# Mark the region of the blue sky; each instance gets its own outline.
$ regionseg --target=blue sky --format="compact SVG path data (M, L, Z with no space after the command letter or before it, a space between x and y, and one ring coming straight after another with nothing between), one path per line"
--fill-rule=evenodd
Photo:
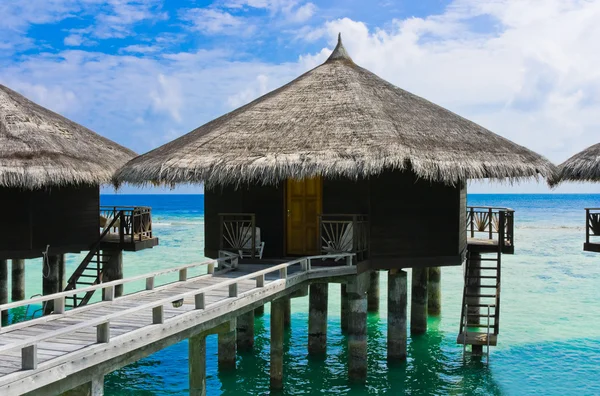
M436 0L404 1L382 0L365 1L353 0L224 0L212 1L120 0L3 0L0 4L0 82L46 106L139 153L153 149L289 81L325 60L341 31L346 46L355 61L398 86L429 99L559 163L581 149L600 141L600 77L597 44L600 40L600 2L580 0ZM548 192L544 184L526 183L514 186L485 183L472 184L472 192ZM557 192L597 192L598 186L570 184L559 188ZM175 192L199 191L198 187L182 187ZM125 193L138 191L126 186Z

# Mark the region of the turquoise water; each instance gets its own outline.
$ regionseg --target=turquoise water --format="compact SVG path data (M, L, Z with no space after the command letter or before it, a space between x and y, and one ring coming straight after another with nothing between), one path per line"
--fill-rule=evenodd
M582 252L584 216L583 207L600 206L600 195L469 195L469 205L509 206L516 210L516 255L504 255L499 346L492 349L489 368L481 362L469 360L463 363L462 348L455 343L458 327L462 288L462 271L460 267L444 268L442 274L443 312L440 319L430 319L427 335L409 339L408 362L389 367L386 360L386 274L382 273L380 313L368 315L369 376L366 385L350 385L346 379L346 341L340 330L339 285L331 285L329 295L328 352L326 360L309 360L306 352L308 298L292 299L292 325L285 337L285 394L296 395L338 394L342 395L385 394L521 395L528 394L561 395L600 395L600 254ZM102 204L149 205L153 207L154 230L160 239L160 246L143 252L124 254L125 276L203 260L203 204L201 196L148 196L102 195ZM187 395L187 343L182 342L106 376L106 394L111 395ZM256 337L254 353L239 353L237 371L219 374L216 367L216 335L207 339L207 390L209 395L253 395L269 393L269 308L267 304L266 315L255 319ZM41 264L33 260L27 263L27 295L41 291ZM69 272L73 270L80 258L72 254L68 259Z

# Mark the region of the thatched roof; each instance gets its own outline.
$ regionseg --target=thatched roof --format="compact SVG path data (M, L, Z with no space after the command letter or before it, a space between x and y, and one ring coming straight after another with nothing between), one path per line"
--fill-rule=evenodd
M479 178L515 179L539 175L549 177L554 167L543 157L437 105L394 86L354 63L339 40L337 46L327 61L287 84L240 108L210 122L181 137L131 161L116 174L116 184L123 182L142 184L150 182L171 184L204 182L209 186L223 184L253 182L271 183L288 178L319 176L369 177L389 168L413 170L420 178L452 184Z
M136 155L134 152L111 141L78 124L67 119L31 101L7 87L0 85L0 187L14 187L28 189L33 189L65 185L89 184L96 185L110 182L116 170Z
M551 182L553 185L563 181L600 182L600 143L589 147L573 156L560 165L559 164L557 175Z

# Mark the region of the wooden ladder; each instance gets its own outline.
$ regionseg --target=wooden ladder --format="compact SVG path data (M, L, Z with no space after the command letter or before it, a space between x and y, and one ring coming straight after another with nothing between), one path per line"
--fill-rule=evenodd
M91 247L89 252L76 269L69 279L65 288L65 291L76 289L79 285L85 287L102 283L104 271L104 265L111 259L111 255L109 251L101 251L100 246L102 241L119 219L122 220L123 214L120 210L104 230L95 244ZM71 309L82 306L87 304L93 295L95 291L89 291L82 294L65 297L65 306Z
M475 253L468 249L465 270L464 285L459 333L457 340L458 344L466 345L487 346L487 356L489 362L489 350L491 346L496 346L499 332L499 324L501 277L502 245L498 247L498 252L480 254L478 258Z

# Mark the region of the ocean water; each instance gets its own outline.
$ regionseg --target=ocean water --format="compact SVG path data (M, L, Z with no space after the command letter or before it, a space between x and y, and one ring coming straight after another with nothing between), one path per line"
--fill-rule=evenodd
M427 334L409 339L407 363L389 366L386 360L386 289L386 273L381 273L381 313L368 316L368 359L369 373L366 385L352 385L347 382L346 341L340 330L340 285L331 285L329 292L328 349L326 360L312 360L307 357L308 297L292 300L292 325L285 338L284 394L295 395L337 394L342 395L417 394L450 395L600 395L600 254L582 252L584 225L584 207L600 207L600 195L468 195L468 205L508 206L516 210L515 255L503 256L502 300L499 343L491 352L489 366L472 359L463 360L462 347L455 343L458 330L463 279L461 267L442 268L442 314L440 318L429 318ZM150 250L124 254L125 277L203 260L203 196L177 195L102 195L101 200L103 205L148 205L153 207L154 232L160 239L160 246ZM184 341L108 375L105 386L106 395L186 395L188 382L187 345ZM216 335L207 338L207 394L212 395L252 395L269 393L269 305L264 315L255 319L255 349L253 353L239 353L236 371L219 374L216 362L217 356ZM27 263L27 295L41 291L41 262L32 260ZM81 255L68 255L68 271L75 269Z

